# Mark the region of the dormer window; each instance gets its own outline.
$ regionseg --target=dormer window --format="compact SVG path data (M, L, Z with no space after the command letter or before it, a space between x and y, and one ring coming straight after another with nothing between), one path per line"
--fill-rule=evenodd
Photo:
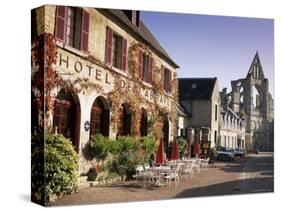
M195 83L194 82L191 86L192 89L196 89L197 88L197 84Z
M128 18L135 26L139 27L140 17L140 11L132 10L123 10L125 14Z

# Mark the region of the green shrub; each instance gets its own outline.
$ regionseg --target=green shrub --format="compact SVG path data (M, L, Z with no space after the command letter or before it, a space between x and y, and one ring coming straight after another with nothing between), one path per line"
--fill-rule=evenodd
M186 155L187 153L187 141L183 138L179 138L178 141L178 145L180 157L182 157Z
M45 193L48 194L58 194L56 195L67 193L71 193L77 190L78 180L77 169L78 171L78 155L75 151L73 146L70 140L65 138L61 135L46 135L45 140L45 187Z
M155 153L156 148L154 139L151 137L143 137L138 139L134 139L129 136L121 136L114 140L109 140L108 138L101 135L97 135L91 139L90 144L90 149L86 151L88 151L94 157L92 158L103 162L107 159L108 160L105 166L110 172L117 173L122 176L126 175L127 179L131 178L135 171L134 169L135 165L140 164L148 163L149 158L152 153ZM106 158L109 154L111 157Z
M110 150L111 143L108 137L103 136L100 134L97 135L91 138L90 143L91 150L94 158L98 161L103 161L107 157Z
M155 154L156 148L156 143L153 137L145 136L147 137L141 137L140 139L141 147L144 151L144 161L148 161L151 155L151 154Z
M36 190L40 193L44 192L44 201L48 202L51 195L54 194L58 195L67 193L71 193L77 190L78 182L78 177L77 173L78 165L78 156L74 149L70 140L65 138L61 135L45 134L45 140L42 135L40 136L36 135L32 136L32 172L34 172L32 180L35 180L32 184L33 190ZM43 184L40 180L36 182L36 176L42 179L42 174L44 178ZM35 160L38 158L42 159L43 154L44 161L40 160L40 162ZM44 143L44 148L38 148L36 146L42 147L42 143ZM42 167L44 163L44 168ZM44 153L42 150L44 149Z

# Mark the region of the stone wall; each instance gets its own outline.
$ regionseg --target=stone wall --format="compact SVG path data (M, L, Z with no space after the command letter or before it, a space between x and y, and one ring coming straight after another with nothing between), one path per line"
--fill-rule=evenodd
M73 82L78 79L93 83L101 88L100 90L87 86L81 88L77 95L78 102L80 109L80 119L79 158L79 169L80 173L86 172L91 165L91 161L87 161L84 157L82 151L89 140L90 132L84 130L84 125L86 121L90 121L92 105L97 97L102 96L107 100L107 95L114 87L115 76L119 75L120 79L125 82L122 88L128 90L128 96L132 90L134 84L127 73L118 69L105 64L106 34L107 25L127 40L127 51L131 45L141 42L124 28L114 22L105 16L95 8L82 8L90 14L88 53L85 53L57 41L58 55L58 59L54 67L60 74L65 81ZM52 5L45 5L37 9L37 30L38 34L47 33L54 33L55 25L56 6ZM157 97L157 104L166 109L170 115L175 111L174 96L170 94L165 93ZM166 60L162 59L156 51L150 47L146 46L151 52L157 67L161 67L162 65L172 71L172 81L176 76L176 71L174 67L169 64ZM140 95L149 102L154 103L154 98L152 95L152 86L145 83L139 95ZM169 118L169 140L172 141L176 130L175 124ZM109 138L115 138L116 132L113 128L112 123L109 123L110 127L109 134ZM61 89L58 86L52 93L55 97ZM90 54L97 61L90 61L86 59ZM148 105L140 102L139 106L148 109ZM130 55L128 51L126 56ZM177 87L172 88L177 90ZM128 58L127 65L128 67Z
M256 53L246 78L235 80L231 82L232 88L231 95L232 99L231 100L230 107L236 112L244 117L246 122L246 132L253 137L247 141L252 143L247 146L257 148L263 151L272 151L273 149L273 99L271 95L268 90L268 79L265 78L262 67L260 61L258 53Z

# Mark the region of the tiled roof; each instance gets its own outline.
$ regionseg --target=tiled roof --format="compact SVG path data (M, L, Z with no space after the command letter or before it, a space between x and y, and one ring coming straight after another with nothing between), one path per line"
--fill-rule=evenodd
M169 55L165 50L160 44L155 37L140 19L139 27L138 27L132 23L122 10L112 9L96 9L106 15L107 14L109 14L109 18L113 16L119 20L120 24L125 24L129 29L143 40L149 45L158 53L160 57L166 59L169 64L176 68L180 67L173 61Z
M179 78L178 81L178 85L179 97L180 101L185 100L208 100L211 98L217 78L213 78Z
M183 107L179 104L176 104L176 108L177 108L178 115L185 117L189 117L190 115L190 113Z

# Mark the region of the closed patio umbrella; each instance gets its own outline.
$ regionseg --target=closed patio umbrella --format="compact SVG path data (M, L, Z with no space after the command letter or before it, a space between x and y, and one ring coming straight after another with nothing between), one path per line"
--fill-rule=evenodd
M179 155L178 144L176 140L174 140L172 148L172 155L171 160L178 160L179 159Z
M159 145L156 157L156 164L164 164L164 144L163 139L160 139Z
M191 155L191 141L189 141L191 140L187 141L187 159L190 159Z
M199 156L200 147L199 136L197 135L195 136L194 149L194 154L197 156Z

